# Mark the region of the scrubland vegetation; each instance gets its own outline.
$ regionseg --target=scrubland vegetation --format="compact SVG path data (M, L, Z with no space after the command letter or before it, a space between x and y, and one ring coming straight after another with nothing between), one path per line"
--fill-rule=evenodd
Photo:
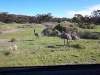
M98 39L86 39L82 38L74 42L75 41L69 41L68 46L64 46L63 43L63 39L60 38L56 36L55 37L51 36L44 36L42 35L39 40L34 36L34 32L33 31L35 27L36 31L36 32L40 32L42 34L43 31L46 27L44 25L36 24L38 25L31 24L33 25L28 26L25 25L27 24L5 24L5 26L10 27L12 29L22 29L23 31L10 32L1 34L0 37L0 39L7 39L8 41L6 42L9 42L4 44L6 45L2 45L2 43L0 43L0 66L9 66L7 67L14 66L29 66L46 65L52 65L69 64L93 64L100 63L100 40ZM9 51L9 47L11 44L12 46L15 42L18 47L18 51L10 50ZM33 27L31 28L30 26L31 26Z
M84 17L80 14L75 14L75 15L72 19L64 18L56 18L52 17L50 13L43 15L31 16L8 14L7 12L4 12L0 13L0 67L22 66L32 66L51 65L58 65L62 64L63 65L68 64L66 65L73 64L99 64L100 62L100 24L99 19L100 17L93 15L95 16L90 18L87 16ZM74 34L78 36L80 38L76 41L68 40L68 42L64 47L64 39L62 39L58 36L63 32L66 32L70 34ZM41 33L42 37L41 35L39 38L38 40L34 34L34 29L35 29L37 33ZM16 44L17 49L15 51L14 49L14 45ZM96 11L92 13L97 13L100 11ZM14 19L16 15L17 17L18 18Z

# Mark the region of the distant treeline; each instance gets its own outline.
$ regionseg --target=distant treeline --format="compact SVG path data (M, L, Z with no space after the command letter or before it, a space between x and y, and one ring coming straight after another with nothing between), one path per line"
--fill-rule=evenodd
M95 24L100 24L100 10L96 10L96 11L91 12L91 15L87 15L83 17L81 14L75 14L73 18L65 18L68 16L61 18L55 17L50 14L52 13L42 14L38 14L34 16L20 15L12 14L7 13L9 12L1 12L0 15L0 21L6 23L37 23L52 22L58 22L59 23L63 21L68 21L78 23L85 23L92 24L90 23Z
M6 23L14 23L12 22L19 23L38 23L51 22L59 22L59 23L63 21L70 21L70 19L66 18L57 18L52 16L51 13L45 14L38 14L34 16L20 15L12 14L8 14L8 12L1 12L0 15L0 21Z

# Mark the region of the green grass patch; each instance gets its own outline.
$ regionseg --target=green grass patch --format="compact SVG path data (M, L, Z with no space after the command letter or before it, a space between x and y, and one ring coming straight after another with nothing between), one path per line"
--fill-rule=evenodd
M87 30L91 32L100 32L100 25L98 25L98 27L97 25L95 29L85 29L83 30Z

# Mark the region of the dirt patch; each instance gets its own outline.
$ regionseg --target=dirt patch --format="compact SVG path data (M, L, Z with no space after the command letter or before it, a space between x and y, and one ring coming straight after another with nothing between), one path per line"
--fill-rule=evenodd
M0 39L0 46L4 46L9 45L12 43L8 41L10 41L10 39ZM2 31L2 34L14 32L24 31L26 31L21 28L17 28L19 29L15 29L6 31Z
M96 60L90 59L91 60L86 60L79 63L72 61L68 61L63 63L59 63L56 65L70 65L83 64L97 64L97 61Z
M12 43L8 41L11 41L8 39L0 39L0 46L10 45Z
M10 39L0 39L0 46L4 46L9 45L11 44ZM24 31L26 31L21 28L17 28L19 29L8 30L6 31L2 31L2 34L14 32Z
M17 29L15 29L7 31L3 31L2 34L7 33L15 32L22 31L26 31L20 28Z

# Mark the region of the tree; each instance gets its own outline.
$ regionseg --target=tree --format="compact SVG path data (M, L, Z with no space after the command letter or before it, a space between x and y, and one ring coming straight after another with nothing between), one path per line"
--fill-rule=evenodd
M100 24L100 10L94 10L91 14L92 17L91 18L95 24Z
M76 23L80 22L83 23L84 21L84 17L80 14L75 14L73 18L72 17L72 22L76 22Z

